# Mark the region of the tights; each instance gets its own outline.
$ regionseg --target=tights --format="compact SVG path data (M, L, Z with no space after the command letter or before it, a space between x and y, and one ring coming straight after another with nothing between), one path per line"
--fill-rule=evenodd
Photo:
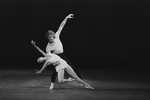
M79 73L75 67L70 60L66 57L64 53L60 53L62 54L56 54L59 56L67 62L72 68L76 74L77 74L80 79L82 79L81 75ZM54 83L56 79L57 75L57 73L55 67L53 67L52 72L51 78L51 82L53 82Z

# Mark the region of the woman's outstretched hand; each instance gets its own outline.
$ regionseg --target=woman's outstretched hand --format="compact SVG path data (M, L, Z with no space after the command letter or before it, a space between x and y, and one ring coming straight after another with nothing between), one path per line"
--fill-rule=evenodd
M65 18L73 18L74 14L70 14Z
M35 45L35 40L34 42L32 39L31 44Z
M40 70L36 70L36 74L41 74L41 71Z

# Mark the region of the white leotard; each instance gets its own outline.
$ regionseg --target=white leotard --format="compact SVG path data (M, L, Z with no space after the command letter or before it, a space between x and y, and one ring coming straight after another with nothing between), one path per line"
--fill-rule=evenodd
M47 55L50 55L50 58L49 56L46 62L55 63L57 60L60 64L54 68L57 70L55 71L59 72L61 70L65 69L68 65L66 61L61 58L57 55L55 54L50 53Z

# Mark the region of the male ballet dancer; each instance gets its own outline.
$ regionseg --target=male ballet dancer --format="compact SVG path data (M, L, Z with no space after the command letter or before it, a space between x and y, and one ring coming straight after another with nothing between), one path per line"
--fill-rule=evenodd
M65 17L65 18L60 25L56 33L55 34L52 30L48 30L46 34L47 35L45 35L48 40L49 41L47 45L46 50L47 53L51 52L51 53L59 55L62 59L64 59L73 69L77 75L78 77L82 79L81 75L79 73L75 67L69 59L65 56L63 48L62 41L61 43L59 36L60 38L60 34L62 30L68 19L73 18L74 15L73 14L69 14L69 15ZM53 89L54 87L54 83L57 76L57 73L54 67L52 72L51 79L51 84L50 89ZM70 78L69 78L70 81L74 79Z

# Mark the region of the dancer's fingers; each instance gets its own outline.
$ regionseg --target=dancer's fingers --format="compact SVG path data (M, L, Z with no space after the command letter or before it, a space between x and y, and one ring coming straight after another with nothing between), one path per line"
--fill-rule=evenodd
M36 74L39 70L40 69L35 69Z
M32 39L31 44L35 45L35 40L34 42Z

